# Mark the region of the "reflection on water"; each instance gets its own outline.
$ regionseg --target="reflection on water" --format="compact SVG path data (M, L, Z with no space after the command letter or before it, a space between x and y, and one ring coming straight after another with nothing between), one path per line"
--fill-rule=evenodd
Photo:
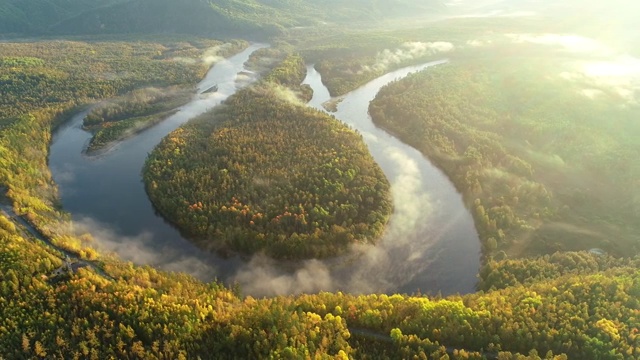
M164 136L191 118L208 110L236 91L239 84L247 84L243 65L251 53L264 45L254 45L245 51L214 66L197 88L204 90L218 83L219 92L199 95L167 120L135 137L124 141L104 155L94 158L81 154L91 136L80 128L85 113L79 113L55 134L50 152L50 168L60 188L63 206L73 215L75 226L82 231L91 231L101 249L115 252L122 258L136 263L153 265L167 270L188 272L206 281L216 278L229 282L238 282L245 294L266 295L339 290L350 292L440 292L444 294L473 291L479 264L479 243L470 214L464 208L461 198L446 177L415 150L375 127L367 115L368 105L381 87L392 80L437 63L402 69L386 75L347 95L338 108L337 117L362 133L373 155L391 181L395 210L386 233L378 246L358 246L351 254L333 259L282 263L257 255L249 259L232 258L228 259L202 251L180 235L178 231L156 214L144 190L140 172L147 155ZM315 93L311 105L317 107L330 97L316 70L310 67L305 83L312 86ZM242 79L236 82L238 72Z

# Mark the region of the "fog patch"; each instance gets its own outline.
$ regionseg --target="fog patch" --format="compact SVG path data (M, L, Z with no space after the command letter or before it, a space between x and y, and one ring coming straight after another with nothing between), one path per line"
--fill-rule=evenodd
M244 71L237 74L236 77L235 81L236 85L240 88L244 87L252 83L256 80L256 73Z
M621 56L609 61L588 62L583 67L584 74L592 78L617 79L633 79L637 81L640 79L640 59L629 56Z
M383 72L391 67L402 63L438 53L447 52L454 50L454 45L449 42L405 42L398 48L394 50L386 49L378 53L375 60L375 64L370 66L363 66L359 73L368 72Z
M73 231L78 235L90 233L94 241L92 245L100 252L116 253L120 259L139 265L145 265L158 266L167 271L185 272L200 279L212 279L216 271L213 265L194 257L182 255L170 248L160 247L154 242L153 235L148 232L142 232L135 236L124 236L108 226L88 217L83 217L73 221Z
M301 101L297 93L289 88L279 85L275 85L270 89L272 94L282 101L301 106L305 106L305 103Z
M179 63L190 66L198 64L200 62L199 59L184 57L174 57L170 59L171 61Z
M390 178L394 207L394 212L384 234L377 245L357 243L352 245L346 255L324 260L309 260L290 265L296 270L287 270L287 265L262 255L256 255L246 264L240 268L231 280L241 285L243 293L255 296L270 296L344 290L354 293L388 292L409 281L429 265L436 254L432 253L433 244L455 224L455 218L439 224L435 227L432 219L436 205L428 194L423 191L424 179L417 162L398 148L390 146L384 150L384 156L397 164L398 173ZM425 241L419 238L419 228L433 228L429 236L434 241Z
M559 74L559 78L574 82L586 82L591 84L596 87L608 89L622 98L628 103L638 103L640 91L640 59L626 55L621 55L610 60L594 61L583 61L574 63L575 72L563 72ZM582 94L592 99L604 93L603 91L598 89L587 88L580 91Z
M601 56L613 55L613 51L608 47L596 40L581 36L575 35L569 35L549 34L505 34L506 37L516 44L527 43L542 45L555 46L561 47L567 51L575 53L591 54Z
M597 89L583 89L579 91L579 93L588 98L593 100L603 95L605 93L601 90Z
M175 121L182 123L185 117L191 119L211 110L230 96L220 91L212 93L198 94L196 98L188 104L180 108L176 115L168 118L167 121L171 121L175 119Z
M520 186L534 187L540 185L537 183L529 180L523 177L496 167L492 167L484 170L481 173L485 180L498 180L506 182L512 184L517 184Z
M163 88L149 87L133 90L125 94L112 99L103 101L94 107L90 113L96 110L116 105L127 105L128 102L134 101L140 103L145 103L145 104L173 96L186 95L190 93L190 90L176 85Z
M396 164L401 171L391 183L391 191L393 196L394 210L394 220L390 225L388 231L390 236L397 239L394 243L396 246L408 240L406 235L415 231L416 225L419 220L430 217L433 211L429 194L423 191L423 182L422 175L416 161L407 156L402 150L394 147L389 147L385 152L387 157Z
M556 154L548 154L540 152L535 151L528 149L527 152L527 156L532 159L532 160L552 167L557 168L565 167L566 163L560 155Z
M55 179L56 183L73 183L76 179L76 169L72 164L65 163L62 167L52 168L52 173L57 174Z
M472 47L481 47L490 45L494 42L491 40L485 40L477 39L467 40L466 44Z
M250 71L261 74L270 71L273 66L278 63L282 60L281 58L264 56L262 56L257 58L253 58L250 60L250 64L246 64L246 67L250 69Z
M243 293L258 296L268 296L294 294L311 293L321 291L330 291L335 289L336 284L331 275L329 270L325 264L318 260L312 260L304 261L300 267L296 269L293 273L282 270L277 261L262 255L256 255L245 265L238 271L233 280L241 285Z
M188 57L184 57L180 56L170 58L169 60L175 62L190 66L200 64L204 64L210 66L225 59L225 57L221 54L224 54L234 46L230 43L226 43L211 47L205 50L199 58Z
M221 54L223 54L234 46L233 44L229 43L226 43L209 48L205 51L201 57L201 62L209 66L210 66L225 59Z

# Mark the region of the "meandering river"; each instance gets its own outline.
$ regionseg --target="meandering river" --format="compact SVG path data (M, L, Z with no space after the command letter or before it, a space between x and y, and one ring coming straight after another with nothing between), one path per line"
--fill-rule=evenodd
M80 128L86 112L79 113L55 133L50 150L49 163L54 179L58 183L63 207L71 213L78 232L91 231L100 250L114 252L122 259L174 271L184 271L206 281L216 278L229 283L238 282L245 294L266 295L324 291L410 293L420 290L424 293L473 292L479 265L479 241L470 215L463 205L461 197L446 177L418 152L373 125L367 113L369 103L382 86L411 72L439 64L435 62L391 72L346 95L334 115L362 133L373 155L391 182L395 208L385 235L377 246L356 247L351 254L331 259L281 263L261 256L246 259L238 257L226 258L201 251L156 214L146 195L140 173L147 155L167 134L185 122L219 104L246 82L236 81L251 53L266 45L254 44L244 51L215 65L198 86L199 93L218 83L219 91L212 94L198 94L175 114L159 124L132 138L125 140L100 157L88 157L83 152L91 135ZM317 72L310 66L305 82L314 88L314 97L309 105L317 108L330 97Z

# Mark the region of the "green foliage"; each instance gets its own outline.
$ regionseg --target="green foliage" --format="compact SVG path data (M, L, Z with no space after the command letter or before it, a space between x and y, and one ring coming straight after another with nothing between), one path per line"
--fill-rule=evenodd
M38 66L42 66L45 64L43 60L38 58L32 57L0 57L0 67L21 67Z
M144 170L144 178L150 198L158 209L181 228L197 238L205 248L228 249L249 253L263 250L277 258L302 258L332 255L344 251L353 241L372 242L381 234L390 212L389 185L378 166L374 163L360 137L335 119L311 109L288 102L274 87L279 84L299 84L304 75L304 67L299 57L289 57L266 78L272 81L240 92L225 102L225 106L196 120L170 134L149 157Z
M98 42L45 41L29 43L0 43L0 51L2 62L0 66L0 84L3 93L0 100L0 186L13 205L16 211L57 244L80 255L93 256L94 250L84 249L88 245L74 238L70 228L58 210L58 199L47 165L47 154L52 129L80 108L84 104L129 91L137 87L151 86L192 85L200 80L207 68L200 60L205 50L221 44L216 41L197 39L186 42L182 39L170 39L163 43L148 41L132 43L114 41ZM239 42L224 49L231 51L244 43ZM189 63L175 61L187 58L195 59Z
M462 193L473 215L487 256L504 249L511 256L552 253L558 250L582 250L597 247L618 255L626 255L638 252L639 236L637 180L640 176L640 169L634 160L640 152L640 128L636 121L640 108L634 104L619 106L624 100L602 86L603 96L594 100L582 94L582 88L596 85L569 81L558 75L563 71L573 71L569 64L559 69L557 54L548 52L549 60L541 60L538 49L523 49L539 55L514 59L495 57L491 49L475 51L478 55L426 70L383 88L371 105L370 111L376 123L399 135L403 140L419 149L443 169Z
M61 107L70 101L80 103L97 98L112 97L120 93L144 86L193 85L203 76L207 69L205 65L198 61L204 50L221 44L217 41L205 40L191 42L173 41L165 43L144 42L134 43L118 41L97 42L47 41L31 43L0 43L3 64L9 61L11 65L0 65L0 85L3 89L3 95L0 99L0 120L42 108L56 106ZM195 62L190 65L178 60L187 57L195 58Z
M0 0L0 33L41 33L47 30L51 26L70 17L91 9L110 5L119 2L119 0L10 0Z
M109 271L119 277L118 281L108 281L88 270L82 270L65 282L53 282L46 278L60 261L45 252L42 246L24 240L17 236L8 236L0 231L0 353L9 358L29 358L40 357L64 359L73 358L184 357L188 350L180 344L190 341L191 352L197 345L198 341L207 326L206 321L213 318L213 304L230 304L237 301L230 291L216 285L201 284L186 276L163 274L148 268L135 268L121 264L109 267ZM216 317L222 318L224 312L217 309Z
M303 81L306 74L306 68L303 58L296 54L291 54L284 58L282 62L265 76L263 81L289 87L299 85Z
M355 340L350 343L362 357L377 358L358 344L378 343L377 351L381 353L380 342L394 344L382 347L389 357L394 358L433 353L447 353L455 358L481 358L480 353L491 354L501 359L515 358L516 354L528 354L531 359L539 359L530 350L535 349L537 354L565 354L572 359L610 358L631 359L638 356L636 330L639 324L634 314L639 307L634 295L638 285L638 269L632 264L612 265L606 270L570 270L566 275L531 281L527 286L517 285L500 290L444 299L433 299L393 295L354 296L328 293L301 296L296 301L303 311L314 311L322 315L339 306ZM593 255L576 254L586 258ZM392 334L386 340L383 334ZM366 342L356 341L368 338Z
M255 38L265 38L281 34L288 28L299 26L320 25L329 22L351 25L355 21L362 22L378 21L392 17L442 9L438 1L398 0L375 1L351 0L346 1L274 0L266 1L244 0L132 0L128 1L110 0L91 1L87 0L1 0L0 5L0 33L57 34L79 34L168 33L226 36L247 36Z
M278 64L272 69L266 73L262 80L265 83L271 84L269 86L275 86L274 91L278 92L280 96L289 101L306 103L312 99L313 95L313 91L309 85L301 85L306 75L306 65L304 59L298 54L286 54Z
M339 358L386 359L390 358L509 359L639 359L640 260L566 252L525 259L509 259L502 249L511 253L548 252L556 246L580 248L597 245L613 252L632 249L637 228L637 144L636 107L611 108L621 99L605 91L607 101L590 102L542 76L538 68L525 61L499 62L494 58L484 63L465 63L469 71L451 65L392 84L370 108L377 120L415 144L445 169L464 192L489 252L499 252L482 267L479 293L445 298L398 295L325 293L264 299L242 298L217 282L205 284L185 275L167 273L100 256L106 276L86 267L62 282L49 277L61 263L58 252L37 241L28 240L18 224L0 214L0 358L82 358ZM290 232L303 219L318 229L326 229L307 220L314 216L334 217L328 231L347 229L367 210L380 222L380 228L362 226L355 231L380 231L388 213L387 186L355 134L328 117L283 100L296 98L285 87L295 87L303 75L302 59L284 54L282 63L263 83L228 100L227 106L172 134L158 151L170 150L162 162L153 163L167 185L185 184L168 190L170 196L195 195L181 204L165 203L187 213L190 224L208 224L213 202L226 206L223 230L246 238L240 227L265 198L282 216L278 224L266 223L264 229L288 236L287 255L293 244L309 245ZM190 65L169 60L182 57L198 58L210 42L199 40L191 42L80 42L0 43L0 189L23 215L55 241L76 241L60 223L65 217L56 210L56 197L46 164L47 146L53 127L83 103L122 94L139 87L194 84L203 74L202 63ZM1 19L8 12L22 22L14 1L0 3L0 29L12 24ZM22 1L50 10L52 4L82 4L82 1ZM552 179L581 179L570 188ZM302 2L279 0L268 3L292 6ZM210 195L222 178L225 191ZM268 198L265 184L274 189L277 199ZM252 199L241 198L239 194L254 194ZM245 10L235 1L237 14ZM372 2L374 10L384 3Z
M477 289L486 291L505 288L518 285L529 285L549 281L563 275L593 274L603 271L608 271L615 268L621 268L628 269L639 268L638 258L616 258L609 256L597 255L586 252L559 252L553 254L534 258L512 259L497 261L490 261L484 265L480 272L480 282Z
M185 88L170 87L168 88L148 88L135 90L117 99L93 108L83 121L84 127L95 132L88 146L88 153L103 150L107 146L156 124L172 114L173 110L186 103L191 99L192 92Z
M555 255L537 262L522 263L520 268L544 268L547 261L553 267L548 276L532 276L526 284L516 283L498 290L442 299L400 295L355 295L324 293L256 300L250 297L242 299L218 283L204 284L184 275L164 273L149 267L139 267L105 258L105 269L115 280L106 279L88 269L81 270L64 282L49 281L48 276L61 262L44 247L0 229L0 353L9 358L30 358L41 356L58 359L95 357L100 358L266 358L270 357L357 358L369 359L427 357L461 359L497 358L502 359L634 359L640 356L637 313L640 309L640 276L637 259L625 262L583 253ZM517 265L511 260L496 272L509 272Z

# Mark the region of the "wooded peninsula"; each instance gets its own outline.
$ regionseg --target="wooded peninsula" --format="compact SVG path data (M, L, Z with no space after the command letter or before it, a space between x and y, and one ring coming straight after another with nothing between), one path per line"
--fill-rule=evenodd
M363 359L634 360L640 358L640 124L638 6L629 0L591 1L480 3L410 0L368 1L250 0L0 0L0 359ZM80 226L82 214L68 213L48 164L53 134L77 114L87 112L83 127L95 134L88 152L100 151L128 136L134 140L190 99L209 68L249 47L249 41L266 41L272 46L256 51L245 65L244 77L258 79L221 104L170 133L149 155L141 177L155 209L203 249L226 253L239 263L256 254L273 262L273 267L351 261L363 243L384 257L377 244L393 214L390 185L358 133L336 119L307 105L313 94L309 86L301 85L308 65L315 65L331 95L339 97L392 70L436 59L449 61L393 82L381 90L368 109L375 123L423 154L446 174L463 198L481 239L482 259L475 293L440 295L437 289L417 289L413 294L336 292L294 290L270 297L249 296L241 285L156 268L157 259L140 253L141 262L127 262L102 247L108 240L137 253L136 240L161 246L143 235L119 238L113 229ZM301 281L313 281L326 275L314 270L291 275ZM274 287L286 277L276 272L259 279ZM180 259L171 270L199 267L189 257Z
M303 59L296 55L289 55L267 75L261 83L234 95L219 109L194 120L190 124L171 133L150 155L144 170L144 179L150 198L158 210L205 247L217 250L229 249L243 253L263 251L276 258L313 258L330 256L346 251L354 242L375 243L383 231L391 210L389 184L378 165L374 162L360 136L340 122L327 115L306 107L287 86L298 87L304 78L306 69Z

